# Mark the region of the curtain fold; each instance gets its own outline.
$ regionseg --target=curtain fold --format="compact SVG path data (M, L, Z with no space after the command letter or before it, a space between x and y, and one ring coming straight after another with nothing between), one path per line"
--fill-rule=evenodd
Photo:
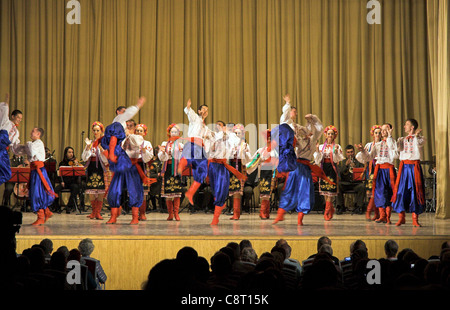
M430 75L431 93L434 110L434 124L436 136L436 143L434 155L436 159L437 185L436 218L446 219L450 218L450 181L448 177L450 174L450 139L449 135L450 119L450 55L448 42L450 38L450 25L449 21L450 11L448 0L429 0L427 3L427 28L429 40L428 43L428 57L430 65Z
M250 124L276 124L279 120L284 94L290 93L294 104L298 109L298 122L303 123L305 114L316 113L325 125L334 124L339 130L338 144L344 145L369 142L371 125L387 122L394 124L394 137L404 136L403 125L406 118L417 118L427 140L423 158L431 161L433 154L447 156L447 166L438 166L448 172L448 143L446 152L434 143L434 137L445 135L448 141L448 117L444 121L445 98L436 88L441 60L433 58L434 53L444 47L431 45L437 34L443 35L444 30L435 31L434 17L449 20L433 3L446 6L447 1L419 0L380 1L381 24L368 24L366 18L369 11L366 0L81 0L81 24L67 24L66 17L71 9L65 8L67 1L47 0L2 0L0 4L0 93L11 93L11 108L23 109L24 121L20 128L22 141L26 141L32 128L39 125L46 130L45 143L60 158L65 147L71 145L80 156L84 138L92 136L90 126L97 119L107 125L113 120L116 107L133 105L140 95L147 96L147 103L134 120L149 126L148 140L156 146L166 139L165 130L170 123L189 123L183 109L188 99L192 100L194 108L207 103L210 112L206 123L223 122ZM439 184L445 175L438 174Z

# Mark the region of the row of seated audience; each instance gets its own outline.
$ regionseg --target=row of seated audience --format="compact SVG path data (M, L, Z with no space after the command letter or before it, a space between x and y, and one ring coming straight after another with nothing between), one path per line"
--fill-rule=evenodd
M39 290L43 289L58 290L101 290L105 288L105 284L107 277L101 265L100 261L90 256L94 249L94 245L91 239L88 238L81 240L78 247L70 250L66 246L62 246L53 252L53 243L51 239L45 238L38 244L36 244L17 255L15 272L13 278L13 286L7 288L17 290ZM67 280L68 274L72 268L68 268L68 262L74 260L80 263L81 274L79 284L74 283L72 284Z
M291 247L285 239L279 239L270 250L263 253L258 256L250 240L231 242L219 249L209 260L201 256L193 247L183 247L177 253L176 258L163 259L150 269L147 281L142 284L142 289L153 292L160 291L164 292L171 291L181 292L192 291L232 291L253 292L287 290L291 291L328 289L337 290L417 289L428 290L450 290L450 242L443 242L439 254L426 258L421 257L411 248L400 249L394 240L387 240L384 247L386 255L382 258L370 258L369 250L363 240L357 240L351 243L349 257L340 260L333 255L332 240L325 235L318 239L317 252L300 261L291 256ZM94 290L105 289L106 275L99 260L92 257L94 245L91 239L82 239L77 248L69 251L64 245L53 252L53 242L47 238L20 253L16 253L15 235L19 230L20 221L8 207L0 207L0 265L2 269L0 276L0 289L32 290L38 288L61 290ZM377 259L381 268L381 284L370 285L367 280L367 262L372 259ZM71 269L67 264L72 260L79 261L81 268L81 284L71 286L66 279Z
M424 259L408 248L398 251L398 244L393 240L388 240L385 244L386 257L377 259L381 267L381 285L370 285L366 279L369 256L368 250L363 240L357 240L351 244L349 258L342 260L334 257L330 239L325 236L318 239L318 251L303 261L299 261L291 257L291 247L285 239L279 239L271 250L258 256L249 240L244 240L239 243L231 242L216 252L209 261L198 254L196 250L190 247L184 247L178 251L176 258L162 260L150 270L147 281L143 285L143 289L151 291L196 291L229 292L233 291L250 292L318 290L374 290L383 289L414 290L418 289L435 290L450 289L450 242L443 243L440 255Z

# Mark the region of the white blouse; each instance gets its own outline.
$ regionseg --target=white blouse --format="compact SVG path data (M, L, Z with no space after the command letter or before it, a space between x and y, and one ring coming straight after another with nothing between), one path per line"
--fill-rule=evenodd
M391 137L387 137L386 139L375 143L371 142L366 144L364 150L357 153L356 158L359 162L363 164L372 160L376 160L376 164L382 164L387 163L393 165L395 161L398 157L396 141Z
M122 146L125 151L130 158L142 158L143 163L146 163L153 159L153 148L150 142L145 140L141 135L131 134L122 142Z
M9 139L13 145L16 144L20 144L19 135L19 131L17 127L9 118L9 107L7 103L1 101L0 106L0 130L6 130L8 133Z
M320 120L316 115L312 115L312 119L308 121L307 126L302 126L294 123L295 136L297 141L295 148L297 158L302 158L310 160L314 159L314 153L316 149L316 144L322 133L323 126Z
M333 145L328 144L324 149L324 144L319 145L319 152L314 152L314 160L317 165L320 165L323 159L330 159L332 154L333 162L337 163L345 159L341 146L339 144L335 144L334 147L334 154L333 151Z
M397 141L397 150L399 153L399 160L421 160L421 151L425 142L425 138L422 136L413 135L406 137L400 137Z
M17 144L12 146L13 150L14 153L18 155L27 155L28 161L32 162L36 161L40 161L44 162L45 160L45 156L46 156L44 143L39 139L38 139L34 141L28 141L27 144L23 145Z
M159 150L158 154L158 158L162 161L164 162L169 160L173 158L176 150L177 151L178 149L178 154L180 158L181 156L182 151L184 145L177 140L177 141L165 141L160 145L165 149ZM178 159L180 159L179 158L175 158Z

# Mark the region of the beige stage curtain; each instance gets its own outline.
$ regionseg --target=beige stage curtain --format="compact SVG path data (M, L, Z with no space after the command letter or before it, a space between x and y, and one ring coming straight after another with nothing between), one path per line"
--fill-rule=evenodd
M436 145L435 149L436 159L436 169L438 178L437 189L437 195L436 218L450 218L450 181L448 177L450 174L450 139L449 135L450 119L450 54L448 42L450 38L450 6L447 0L429 0L427 3L427 17L429 37L429 49L430 77L432 100L434 108L434 122L436 137Z
M427 31L427 0L380 1L381 24L369 24L365 18L372 8L367 8L367 0L79 0L81 7L81 24L68 24L65 17L72 9L66 8L67 0L1 0L0 8L0 96L8 91L11 95L11 108L24 110L24 123L20 128L23 141L27 140L32 127L41 125L47 132L44 141L60 160L64 146L71 145L79 155L83 146L82 137L91 136L90 124L97 119L107 125L112 121L117 106L134 104L139 96L147 96L147 103L136 117L136 121L145 123L149 129L148 139L155 147L166 139L165 129L171 122L188 124L183 109L188 99L192 98L193 108L206 103L211 111L206 123L219 121L248 124L278 124L285 93L290 93L299 114L298 122L303 124L303 116L308 113L316 113L325 125L334 124L339 130L338 143L343 145L369 142L371 125L389 122L393 124L395 137L403 135L403 123L408 117L416 118L428 140L424 150L424 160L430 160L434 153L435 107L432 101L428 43L433 32Z

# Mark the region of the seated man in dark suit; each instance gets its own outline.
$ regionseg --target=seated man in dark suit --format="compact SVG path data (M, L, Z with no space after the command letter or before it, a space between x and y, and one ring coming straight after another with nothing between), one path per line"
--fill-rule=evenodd
M338 166L338 172L340 177L339 182L339 190L336 202L337 206L336 214L340 214L345 211L345 207L344 198L343 194L347 191L356 191L356 205L358 210L362 213L363 205L365 197L365 185L363 180L354 180L354 168L364 168L364 165L359 162L355 159L355 150L353 145L347 145L346 150L346 159L340 162Z

